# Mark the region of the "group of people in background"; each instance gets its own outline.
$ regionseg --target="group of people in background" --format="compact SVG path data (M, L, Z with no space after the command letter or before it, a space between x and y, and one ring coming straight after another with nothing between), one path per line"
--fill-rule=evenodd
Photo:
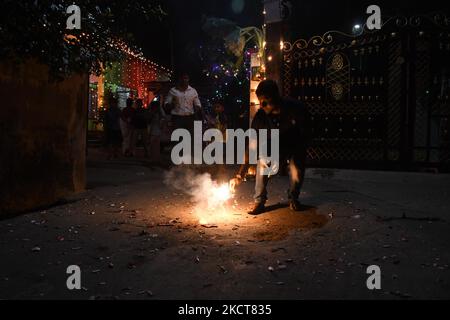
M111 97L108 103L108 108L104 120L104 126L107 149L108 149L108 159L118 158L121 155L128 157L135 157L137 144L140 140L144 148L145 157L156 163L160 163L161 133L161 120L163 116L159 101L153 101L145 108L142 100L127 99L126 106L123 110L119 109L117 98Z
M197 91L189 85L190 80L188 74L179 74L176 85L170 90L162 106L159 100L153 101L145 108L142 99L128 99L123 110L119 109L117 98L111 97L108 102L108 106L104 121L105 136L109 159L117 158L121 155L128 157L135 157L137 144L141 142L144 148L145 157L156 163L161 163L161 121L167 114L171 116L172 129L187 129L192 135L195 121L202 121L206 127L219 129L224 135L228 126L223 101L214 100L212 113L205 114Z

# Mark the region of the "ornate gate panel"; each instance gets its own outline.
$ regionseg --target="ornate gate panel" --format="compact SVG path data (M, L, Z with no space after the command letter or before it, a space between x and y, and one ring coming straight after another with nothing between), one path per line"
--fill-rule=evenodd
M411 40L415 46L415 50L413 58L415 62L414 66L415 78L415 96L414 125L413 136L414 140L413 149L413 160L418 163L422 163L440 165L446 165L450 164L450 83L450 33L444 27L430 31L426 24L422 21L418 19L417 23L421 30L413 35Z
M393 18L386 22L381 31L371 32L365 30L359 35L350 35L335 31L306 40L300 39L293 43L286 42L284 46L283 86L284 94L303 101L308 105L313 117L312 145L309 151L309 159L316 165L351 166L386 163L411 164L415 162L448 162L449 149L448 128L448 114L450 110L448 97L449 83L449 43L448 20L435 16L431 22L426 18ZM442 31L438 34L431 32L438 28Z

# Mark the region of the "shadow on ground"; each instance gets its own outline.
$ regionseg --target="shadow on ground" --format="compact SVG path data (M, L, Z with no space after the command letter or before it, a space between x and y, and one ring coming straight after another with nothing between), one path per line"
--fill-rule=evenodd
M291 232L300 231L306 231L323 228L329 221L328 217L318 213L317 208L311 206L303 205L301 212L294 212L290 210L288 204L280 204L268 206L266 212L258 217L263 218L271 218L270 223L264 226L264 227L253 234L254 238L259 241L277 241L286 239Z

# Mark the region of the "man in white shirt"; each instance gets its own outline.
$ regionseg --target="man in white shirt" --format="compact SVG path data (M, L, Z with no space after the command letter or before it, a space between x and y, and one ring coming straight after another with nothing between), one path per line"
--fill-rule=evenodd
M187 129L192 135L194 126L195 114L202 112L202 108L197 91L188 84L190 80L189 75L184 73L179 76L177 86L170 90L165 102L165 110L170 111L176 129Z

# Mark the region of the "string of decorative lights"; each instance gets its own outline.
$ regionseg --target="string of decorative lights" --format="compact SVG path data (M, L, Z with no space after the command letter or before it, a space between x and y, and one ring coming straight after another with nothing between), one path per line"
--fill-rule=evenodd
M154 81L170 81L173 75L172 71L165 67L160 65L145 57L141 49L136 47L131 47L122 40L118 39L112 39L106 43L114 51L119 53L119 57L102 68L101 76L105 90L110 91L114 93L119 87L131 90L137 94L136 98L145 98L147 94L146 83ZM102 89L99 93L99 108L103 108L103 97L105 93ZM83 33L77 37L82 41L85 38L93 37L98 38L97 36Z

